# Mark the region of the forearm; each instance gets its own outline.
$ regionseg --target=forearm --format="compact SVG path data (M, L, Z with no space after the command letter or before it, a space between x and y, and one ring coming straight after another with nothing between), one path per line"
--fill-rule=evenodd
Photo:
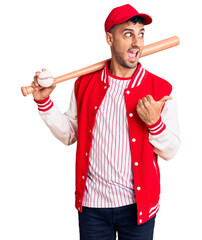
M168 160L174 157L178 150L180 145L180 138L179 134L174 133L168 128L162 120L161 126L160 126L156 128L154 126L149 128L149 141L153 146L154 152L162 158L166 160Z
M68 110L65 114L61 113L59 109L54 105L50 99L46 99L42 101L44 102L42 104L41 101L36 101L38 105L39 114L54 136L66 145L70 145L77 141L77 120L76 115L72 116L71 114L72 112L70 108ZM73 110L76 111L76 109Z
M154 151L155 153L161 157L166 160L168 160L174 157L178 150L180 145L180 134L178 117L177 106L176 96L174 92L171 93L172 99L172 100L167 101L161 114L161 116L159 120L156 124L148 126L149 125L147 125L149 132L149 140L152 145L153 145Z

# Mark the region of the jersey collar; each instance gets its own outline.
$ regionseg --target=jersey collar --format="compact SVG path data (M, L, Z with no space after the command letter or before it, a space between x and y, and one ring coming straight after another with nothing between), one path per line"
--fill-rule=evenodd
M137 69L136 69L134 74L133 75L129 84L128 88L134 88L140 85L145 75L145 69L143 69L142 65L138 61L138 64ZM107 60L101 74L101 81L105 84L109 86L109 83L108 78L110 74L109 71L108 67L109 65L110 59L108 62ZM118 78L120 79L119 76Z

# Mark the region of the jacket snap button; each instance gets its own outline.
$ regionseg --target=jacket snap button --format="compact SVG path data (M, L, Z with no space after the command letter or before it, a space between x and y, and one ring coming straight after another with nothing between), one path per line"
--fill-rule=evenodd
M141 191L141 187L137 187L138 192L140 189Z
M142 219L141 220L140 218L139 223L142 223Z
M97 109L97 106L95 106L94 109Z
M136 165L134 166L138 166L138 162L133 163Z
M132 117L133 117L133 113L130 113L129 116Z
M85 176L82 176L82 179L85 179Z
M133 137L132 142L135 142L137 140L134 138Z
M129 89L128 91L126 91L127 94L131 94L130 93Z

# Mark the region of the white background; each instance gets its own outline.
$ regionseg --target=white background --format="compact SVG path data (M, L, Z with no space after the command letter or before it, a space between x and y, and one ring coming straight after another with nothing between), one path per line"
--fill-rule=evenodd
M115 1L109 0L105 1L85 0L66 1L36 0L32 1L18 0L8 0L0 3L0 62L0 102L1 106L0 129L1 142L0 159L0 240L7 240L52 240L79 239L78 229L77 212L74 206L75 160L76 143L67 147L54 138L40 118L32 96L22 97L20 87L31 83L34 73L44 67L48 69L56 77L103 60L110 57L110 50L105 40L104 22L109 12L115 7L128 3L134 6L141 12L147 13L153 17L153 23L146 27L145 45L176 35L181 39L181 45L146 57L140 60L144 68L159 76L168 80L172 83L177 93L182 144L178 154L169 162L159 159L162 183L161 207L156 219L154 240L179 240L202 239L201 225L202 203L201 185L202 181L201 172L202 149L201 138L202 133L201 126L201 61L201 8L200 1L194 0L190 1L174 0L165 1L159 0ZM63 113L69 106L70 95L75 79L58 85L51 97Z

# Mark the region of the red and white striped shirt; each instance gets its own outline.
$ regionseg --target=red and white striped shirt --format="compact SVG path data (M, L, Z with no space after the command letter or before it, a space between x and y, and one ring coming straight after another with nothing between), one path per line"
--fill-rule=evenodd
M131 204L135 202L134 189L134 181L133 177L131 156L129 136L124 95L124 90L128 85L130 81L130 78L113 78L109 76L109 83L110 87L107 92L97 113L94 127L92 135L93 135L91 151L89 157L89 171L83 201L83 206L92 207L116 207Z

